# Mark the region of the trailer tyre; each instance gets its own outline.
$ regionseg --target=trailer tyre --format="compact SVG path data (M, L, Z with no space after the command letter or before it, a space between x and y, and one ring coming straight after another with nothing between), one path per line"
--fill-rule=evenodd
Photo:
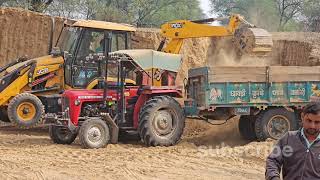
M292 130L296 130L298 128L298 124L296 121L295 113L294 112L290 112L284 108L272 108L265 111L263 111L259 113L255 123L255 130L257 137L258 141L264 141L268 138L276 139L276 140L281 138L285 133Z
M9 104L7 109L8 115L9 118L12 123L21 128L30 128L35 126L43 122L44 117L45 113L44 107L40 99L36 96L32 94L28 93L21 93L23 94L19 94L12 99Z
M70 131L67 127L52 125L50 125L49 128L49 134L52 141L57 144L69 144L73 143L77 136L77 133L74 133Z
M80 143L83 148L90 149L94 149L101 148L105 146L109 143L110 139L110 131L108 126L106 122L99 118L91 118L91 119L84 121L80 128L78 136L79 136Z
M252 141L257 139L255 131L255 116L241 116L239 120L239 130L240 134L244 139Z
M148 100L141 109L139 116L139 126L138 130L142 141L148 146L170 146L176 144L181 138L185 124L185 119L182 108L178 102L173 98L169 96L155 96Z

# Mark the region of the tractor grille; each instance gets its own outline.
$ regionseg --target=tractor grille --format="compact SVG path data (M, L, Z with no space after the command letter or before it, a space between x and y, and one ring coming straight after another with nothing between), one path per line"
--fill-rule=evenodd
M69 120L70 118L70 102L69 98L63 97L62 98L62 119L65 120Z

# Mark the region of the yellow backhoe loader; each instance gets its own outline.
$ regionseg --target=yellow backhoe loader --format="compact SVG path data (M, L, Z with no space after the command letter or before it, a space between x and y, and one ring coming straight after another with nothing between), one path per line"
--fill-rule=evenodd
M80 20L71 24L66 23L60 34L55 48L52 49L51 55L32 59L21 58L1 68L0 72L2 76L0 80L0 93L1 121L10 121L19 127L24 128L28 128L36 125L42 122L44 118L45 112L56 112L59 106L59 93L66 89L91 89L96 87L98 82L96 78L99 67L93 60L95 56L104 55L110 52L130 48L130 36L131 32L136 31L134 27L128 25L99 21L92 21ZM111 74L107 81L114 82ZM126 83L136 83L127 78Z

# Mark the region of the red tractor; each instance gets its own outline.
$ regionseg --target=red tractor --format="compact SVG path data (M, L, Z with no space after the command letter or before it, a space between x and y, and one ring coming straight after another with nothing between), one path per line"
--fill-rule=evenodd
M64 92L60 101L62 112L55 114L48 114L47 119L54 122L49 128L50 137L54 143L63 144L71 144L78 135L82 148L100 148L109 143L117 143L119 131L138 131L142 141L148 146L168 146L176 144L180 139L184 128L185 120L183 110L180 105L174 98L179 98L183 96L180 90L172 86L165 86L165 83L171 82L175 79L175 75L169 70L164 70L161 77L163 86L152 86L153 82L153 74L147 72L141 66L143 61L136 60L127 54L120 53L106 56L90 57L100 63L99 70L99 79L97 89L87 90L68 90ZM106 75L115 79L106 83Z

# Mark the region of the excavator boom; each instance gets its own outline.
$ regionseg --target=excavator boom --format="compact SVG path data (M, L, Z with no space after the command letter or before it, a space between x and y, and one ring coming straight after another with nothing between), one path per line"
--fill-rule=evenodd
M263 29L257 28L253 25L244 20L243 16L237 15L233 15L226 18L212 18L200 20L191 21L183 20L177 20L166 23L161 26L161 35L167 39L169 39L169 41L165 47L164 46L165 41L163 41L158 50L170 53L179 54L183 43L184 39L190 38L213 37L230 37L234 38L235 47L240 54L248 54L262 56L270 52L273 44L271 35L267 31ZM226 26L212 26L206 23L223 20L228 19L230 23Z

